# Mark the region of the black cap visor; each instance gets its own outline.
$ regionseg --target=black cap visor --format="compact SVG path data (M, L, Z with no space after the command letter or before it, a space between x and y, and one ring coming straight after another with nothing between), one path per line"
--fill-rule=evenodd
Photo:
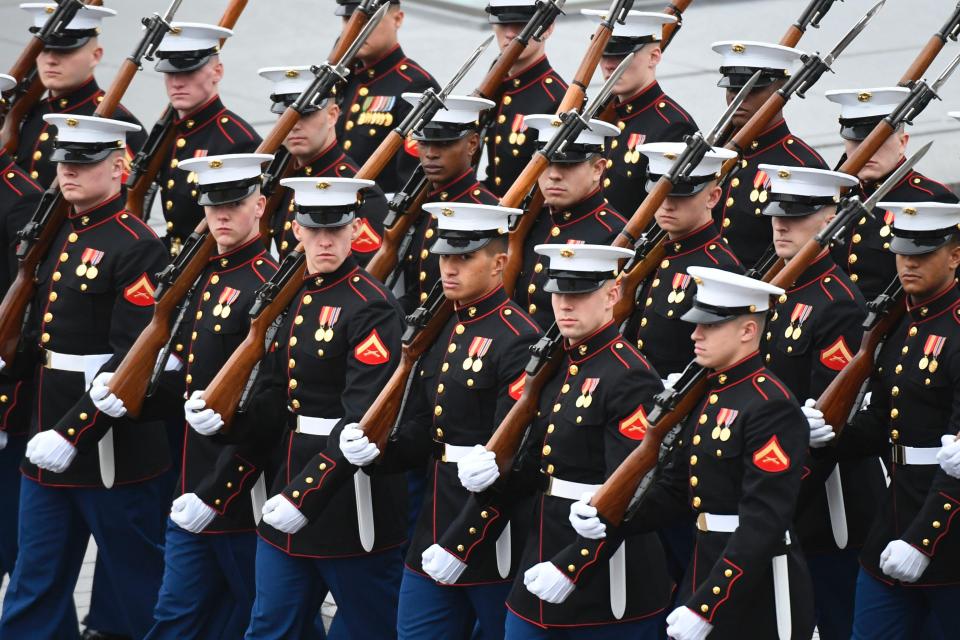
M691 308L679 318L683 321L698 324L710 325L723 323L737 317L759 312L760 311L749 307L721 307L700 302L695 297Z
M339 228L345 226L356 219L356 212L358 205L353 204L340 207L308 207L296 206L296 212L295 219L297 223L306 228Z
M569 294L588 293L598 290L606 281L616 279L616 274L612 272L581 272L557 270L548 270L548 279L542 289L548 293L565 293Z
M155 66L155 70L162 73L186 73L194 71L205 65L212 57L218 53L218 48L199 51L181 51L175 52L157 53L158 60Z
M261 180L260 176L248 179L237 181L199 186L198 204L202 206L215 206L228 204L241 201L254 193Z
M816 213L825 207L837 203L832 197L812 197L770 193L770 201L763 210L763 215L774 217L804 217Z
M56 163L81 164L94 164L102 161L109 157L111 153L123 150L123 143L101 143L97 144L79 143L58 143L50 156L50 161Z
M946 245L958 232L957 227L951 227L946 229L926 231L907 231L898 229L894 227L893 234L890 244L890 251L895 254L911 256L931 253Z
M603 57L624 57L634 52L638 51L648 44L661 41L656 36L647 36L638 38L613 36L609 40L603 52Z
M281 115L299 98L300 94L271 94L270 98L272 102L270 109L273 114ZM325 98L308 105L302 110L301 115L306 116L323 109L328 106L330 98Z
M418 131L412 132L411 137L418 142L452 142L462 139L471 133L477 132L477 125L473 123L460 124L456 123L447 123L431 122L426 124Z
M668 195L671 197L691 197L703 191L710 182L716 180L716 176L710 175L711 176L694 177L677 181ZM647 179L645 187L648 193L653 190L654 186L662 176L648 172Z
M883 120L886 116L874 116L870 117L846 119L842 118L839 120L841 127L840 134L843 139L853 141L862 141L871 133L879 122Z
M488 13L488 19L491 24L506 24L525 23L529 21L536 11L536 7L529 5L520 5L516 6L488 7L484 10Z
M52 34L44 44L44 49L52 51L68 51L80 48L86 44L92 37L96 37L99 33L99 28L94 28L90 29L67 29L56 34ZM36 34L41 30L37 27L30 27L29 32Z
M335 16L340 16L347 17L351 16L358 7L360 3L360 0L337 0L338 7L335 11ZM390 0L389 4L398 5L400 4L399 0Z
M568 143L562 152L555 152L550 160L551 164L577 164L585 162L600 154L602 154L604 150L602 145L590 145L575 143ZM544 145L539 145L538 150L542 151Z
M758 68L748 67L721 67L719 72L723 75L716 85L724 89L738 90L742 89L747 83L756 71L761 71L761 74L754 86L754 90L761 88L767 87L776 82L788 78L787 70L779 69Z

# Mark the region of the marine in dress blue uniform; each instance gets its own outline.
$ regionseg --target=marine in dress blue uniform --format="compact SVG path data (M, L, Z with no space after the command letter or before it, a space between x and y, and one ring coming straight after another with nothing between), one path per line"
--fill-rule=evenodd
M856 414L837 439L836 454L842 458L884 455L891 458L890 482L867 535L860 559L861 566L857 584L853 639L885 637L890 639L925 637L924 622L946 637L954 636L956 599L960 593L960 554L955 517L960 508L960 480L945 474L935 460L943 435L960 431L958 390L960 315L960 294L954 276L960 260L957 231L960 220L960 205L931 202L880 202L877 207L894 212L890 249L896 256L896 266L906 298L906 314L881 347L869 385L870 404ZM821 416L809 416L811 445L823 451L832 433Z
M498 89L499 99L484 138L487 161L485 184L498 198L505 194L536 151L536 140L527 129L524 116L533 113L555 113L567 89L567 85L551 65L545 51L546 42L554 31L552 24L539 39L531 39ZM535 0L489 0L486 11L501 52L520 33L537 9Z
M852 629L854 597L858 567L857 556L884 489L884 472L877 458L843 462L807 456L795 521L800 543L806 555L813 582L819 634L825 640L850 638ZM797 397L811 405L849 362L859 346L867 306L858 289L825 249L775 304L763 340L764 362ZM771 177L771 186L764 214L771 219L777 255L788 260L835 215L835 205L842 191L857 187L859 181L853 176L831 171L761 164L760 169Z
M761 215L768 198L769 177L757 167L760 163L826 169L826 162L814 149L791 131L781 113L774 116L764 131L744 149L740 164L730 175L724 187L724 194L714 210L714 218L734 253L747 268L753 267L772 244L772 234L769 221ZM783 85L792 67L800 58L803 52L778 45L745 41L723 41L712 44L713 50L722 56L719 86L726 89L726 98L728 105L756 71L762 72L759 80L731 121L735 130L743 126L765 101Z
M155 70L163 74L170 102L176 111L173 125L175 137L169 153L169 158L157 175L162 212L166 223L166 234L163 239L172 256L178 255L183 243L203 217L203 208L199 205L196 174L177 171L178 163L188 158L254 152L261 141L253 126L223 104L218 93L219 82L224 72L219 52L221 40L232 36L231 30L213 25L173 22L175 29L165 35L157 50Z
M553 322L550 293L543 289L548 278L546 271L547 264L542 255L534 251L535 246L542 243L563 244L610 244L625 226L626 220L604 197L601 183L604 170L603 150L617 134L617 128L600 120L592 120L589 127L566 145L562 154L554 158L537 182L544 197L544 203L524 243L523 264L514 292L514 298L541 327L549 327ZM556 116L549 114L531 114L526 117L527 127L536 132L539 148L545 146L553 135Z
M876 209L873 216L866 216L855 221L849 230L834 243L832 251L834 260L847 272L863 293L867 301L875 299L897 275L894 255L889 251L892 238L893 212ZM881 120L890 114L909 94L909 89L902 87L826 91L826 99L841 105L840 118L840 134L848 154L855 150ZM860 172L859 196L865 200L904 162L909 136L903 127L890 137ZM931 202L956 203L958 199L947 186L914 170L909 172L884 198L891 202Z
M153 276L166 262L162 244L145 224L125 212L121 181L125 132L137 126L111 119L47 114L46 119L60 130L52 160L59 163L57 176L67 202L74 200L71 212L37 271L37 290L26 335L30 349L19 355L13 369L35 373L36 393L21 487L20 514L20 553L4 603L0 638L52 637L62 628L77 627L72 595L90 534L94 536L115 600L125 605L114 613L118 632L139 638L148 630L162 572L162 507L158 478L171 464L162 423L110 417L96 410L86 389L97 373L113 371L150 317L153 304ZM107 427L103 438L89 442L79 440L87 430Z
M336 137L335 125L341 111L334 93L306 107L299 120L285 140L286 150L291 153L295 169L290 177L328 176L349 178L355 176L359 166L342 148ZM363 203L358 213L361 229L353 243L354 256L363 267L382 244L383 221L387 211L386 198L378 186L374 185L365 195ZM273 83L271 111L279 115L298 98L314 79L309 66L265 67L257 73ZM281 259L293 250L297 244L292 229L295 211L291 192L282 199L277 211L267 211L264 215L272 215L270 233Z
M595 245L545 245L535 248L549 259L547 288L552 294L564 351L558 372L545 386L517 468L507 477L505 488L473 495L440 541L447 553L470 565L484 547L494 544L505 506L524 497L526 539L516 577L507 600L506 638L658 638L673 588L659 540L654 534L639 534L582 545L568 525L568 513L571 502L596 489L643 438L647 429L646 414L654 394L662 388L658 376L639 352L623 339L611 321L620 290L614 282L619 260L632 256L631 250ZM496 463L489 453L477 452L459 461L460 480L473 492L486 491L496 478ZM479 473L487 480L476 484Z
M685 136L698 130L694 120L672 97L666 94L656 78L656 68L663 57L661 45L663 26L677 22L677 17L662 13L629 11L622 24L618 23L604 50L600 65L605 78L611 75L627 55L633 53L635 57L613 89L616 125L621 130L616 139L610 142L607 151L607 170L603 183L604 196L616 210L629 218L647 195L646 171L648 158L638 151L638 147L646 143L682 141ZM597 22L605 20L607 11L586 9L581 12Z

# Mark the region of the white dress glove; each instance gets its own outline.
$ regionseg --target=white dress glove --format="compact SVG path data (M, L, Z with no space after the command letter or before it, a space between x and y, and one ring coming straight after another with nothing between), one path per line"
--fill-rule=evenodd
M371 443L356 423L352 423L345 426L340 435L339 446L344 456L350 464L360 467L368 465L375 461L381 453L375 444Z
M283 533L294 534L308 524L307 518L281 493L265 501L262 510L262 520Z
M4 431L0 431L0 450L4 450L6 446L8 441L8 437L6 432Z
M35 465L43 469L56 473L61 473L67 469L77 454L76 448L55 430L45 430L33 436L27 444L26 451L26 457Z
M123 402L114 394L110 390L107 385L112 378L114 372L102 372L95 377L91 385L89 393L91 399L98 410L112 418L120 418L126 414L126 409Z
M432 544L422 554L422 569L439 584L454 584L467 567L465 563L437 544Z
M185 419L191 427L198 433L202 435L208 436L216 434L222 427L224 423L220 414L207 407L204 399L200 397L204 391L200 390L195 390L184 404Z
M192 533L200 533L211 523L216 514L215 510L202 501L195 493L187 493L175 499L172 503L170 517L179 527Z
M596 508L590 505L589 501L593 498L593 493L583 493L580 500L571 504L568 518L571 524L580 536L590 539L601 539L606 537L606 525L602 523L598 517Z
M473 449L457 463L458 476L463 487L474 493L481 492L490 487L499 477L499 470L497 466L494 453L487 450L483 445L475 445Z
M960 478L960 442L954 434L947 434L942 436L942 447L937 455L937 460L944 472L956 478Z
M568 578L551 562L541 562L528 569L524 574L524 583L527 589L543 601L554 604L559 604L565 601L573 591L575 587L574 583Z
M814 448L818 448L822 447L835 438L835 433L832 426L825 424L823 412L814 407L816 400L809 398L801 409L807 420L810 429L809 440L810 447Z
M913 583L920 577L930 563L930 559L907 542L898 539L891 541L881 553L879 566L882 572L896 580L907 583Z
M6 364L5 360L1 357L0 358L0 370L4 369L6 368Z
M704 640L713 629L713 625L687 607L682 606L673 610L666 619L668 637L674 640Z
M669 373L666 378L662 379L662 383L665 389L673 389L675 384L682 376L681 372Z

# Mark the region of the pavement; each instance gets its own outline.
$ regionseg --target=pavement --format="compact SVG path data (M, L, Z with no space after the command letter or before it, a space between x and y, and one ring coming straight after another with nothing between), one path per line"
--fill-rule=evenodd
M221 56L227 71L220 90L224 102L265 134L276 119L269 111L269 84L255 73L268 65L322 64L340 30L341 20L332 16L332 0L250 0ZM827 74L804 100L795 99L786 107L786 116L794 132L818 149L833 164L842 154L837 122L838 108L822 96L829 89L880 87L894 85L926 42L948 17L954 3L943 0L888 0L879 15L834 65L835 74ZM707 129L723 110L724 92L716 87L718 58L708 47L712 42L729 39L777 42L807 3L800 0L694 0L684 19L684 25L664 57L658 73L662 86ZM406 0L402 42L407 53L444 83L489 32L480 0ZM960 108L960 77L953 78L910 130L913 148L932 139L937 143L918 169L943 182L960 184L960 124L946 114ZM96 74L102 86L107 87L125 56L133 50L140 33L139 18L148 13L166 11L166 3L156 0L129 2L106 0L105 5L118 10L120 15L106 21L101 39L106 54ZM581 7L604 7L610 3L571 0L548 45L548 55L558 72L568 80L577 67L595 26L577 13ZM847 0L834 6L819 30L809 30L798 48L826 53L873 4L873 0ZM162 78L148 61L122 101L149 127L166 104ZM0 23L7 25L0 34L0 68L10 66L28 38L29 19L14 0L0 0ZM184 0L175 19L194 22L218 22L227 0ZM459 86L460 93L471 92L496 54L490 49ZM92 564L86 562L75 596L81 612L88 604ZM956 43L949 43L928 74L932 81L960 50ZM636 9L660 10L666 1L637 0Z

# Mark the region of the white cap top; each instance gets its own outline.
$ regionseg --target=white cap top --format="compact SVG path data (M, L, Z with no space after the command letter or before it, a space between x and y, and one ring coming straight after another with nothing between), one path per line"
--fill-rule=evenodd
M934 231L957 227L960 231L960 204L933 202L879 202L876 208L892 212L894 216L893 228L897 230L912 231Z
M677 17L668 14L655 12L644 12L631 10L628 13L624 24L616 23L614 28L613 37L637 39L642 38L653 38L657 40L661 39L664 25L677 22ZM581 9L581 14L590 18L595 22L599 23L607 19L608 10Z
M660 142L637 145L636 150L645 155L649 159L648 169L649 173L655 175L662 175L667 174L677 158L686 148L685 143L675 142ZM704 177L718 174L724 162L729 159L735 158L737 154L730 150L719 147L712 147L712 150L707 152L702 161L691 172L690 177Z
M6 74L0 74L0 91L7 91L15 87L17 83L16 79Z
M494 102L486 99L461 95L450 95L444 100L445 109L440 109L430 122L437 123L466 124L478 121L482 111L497 106ZM417 105L422 97L422 93L404 92L401 97L411 104Z
M538 0L488 0L487 6L490 8L515 7L532 7L537 4Z
M66 27L67 30L84 30L99 29L103 19L117 15L117 11L103 7L83 5ZM45 25L49 16L57 9L57 3L22 3L18 7L31 13L33 18L34 27L41 28Z
M592 119L589 123L590 127L579 134L574 143L581 145L603 145L606 138L618 136L620 132L618 127L598 119ZM538 143L543 145L549 142L561 124L560 118L554 114L531 114L524 117L524 123L530 128L538 131Z
M784 293L783 289L757 279L715 268L691 266L687 270L688 274L694 277L697 285L695 302L720 308L732 309L749 308L753 313L769 310L771 294L778 296Z
M905 87L886 87L880 88L841 90L830 90L825 92L825 97L832 102L841 105L840 118L844 120L873 117L884 117L890 114L906 97L910 93L910 89Z
M597 272L617 272L619 268L619 260L634 257L634 251L624 248L604 245L582 244L541 244L534 247L535 253L550 258L549 269L553 271L563 271L588 273Z
M311 67L307 65L299 65L297 66L267 67L259 69L257 72L260 76L273 83L272 94L277 95L299 94L306 90L315 79L314 74L310 71Z
M42 119L47 123L57 127L57 142L62 143L73 143L100 144L117 143L118 147L124 146L126 133L138 131L142 128L139 125L123 121L99 117L67 114L45 114Z
M192 158L179 162L178 168L187 171L196 172L199 185L207 185L234 182L260 177L262 173L262 164L273 160L273 154L229 154L223 155Z
M518 216L523 214L523 210L519 209L496 206L463 202L431 202L423 205L423 209L436 218L439 230L460 231L491 231L496 230L503 234L509 231L511 216Z
M166 34L158 47L157 51L163 53L201 51L213 49L219 47L221 39L230 37L233 32L229 29L210 24L181 22L172 22L174 29Z
M297 205L306 207L343 206L356 203L358 198L358 192L362 189L371 187L375 185L375 181L350 178L318 177L306 177L302 178L286 178L281 180L280 184L294 190L294 201Z
M765 69L788 70L798 63L804 53L796 49L779 45L753 41L737 41L729 40L716 42L711 45L713 51L723 56L721 67L746 67L758 69Z
M773 193L817 198L824 197L830 197L839 198L843 190L857 186L860 181L855 177L844 173L819 169L763 164L759 164L758 169L765 172L770 179L770 186L769 191Z

